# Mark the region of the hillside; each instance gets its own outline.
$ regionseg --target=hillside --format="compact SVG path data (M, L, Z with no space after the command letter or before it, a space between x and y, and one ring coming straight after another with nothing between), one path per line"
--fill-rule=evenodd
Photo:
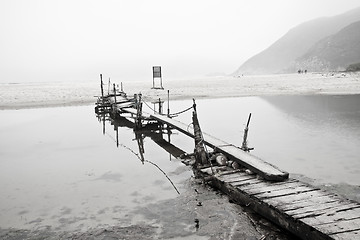
M306 22L295 27L268 48L248 60L235 71L234 75L247 74L268 74L290 72L294 70L295 61L300 58L305 54L319 41L338 32L342 29L350 24L360 20L360 7L355 9L333 17L324 17Z
M351 64L355 63L360 62L360 21L348 25L337 33L321 40L315 44L310 48L308 52L301 57L296 60L295 65L295 69L306 69L310 71L320 71L345 70Z

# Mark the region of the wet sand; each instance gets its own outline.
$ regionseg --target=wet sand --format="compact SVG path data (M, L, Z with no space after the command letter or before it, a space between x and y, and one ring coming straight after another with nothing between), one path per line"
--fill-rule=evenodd
M185 240L196 239L203 240L210 239L214 240L231 239L247 239L251 240L266 239L290 240L295 238L283 232L272 224L243 207L230 203L227 197L215 190L203 185L201 181L191 178L184 183L188 190L184 192L178 197L174 199L162 201L137 210L131 213L128 217L133 219L140 215L143 221L129 225L120 224L106 227L96 227L83 231L54 231L50 228L44 228L35 230L19 229L0 229L0 238L5 240L40 239L75 239L79 240L116 239L172 239Z

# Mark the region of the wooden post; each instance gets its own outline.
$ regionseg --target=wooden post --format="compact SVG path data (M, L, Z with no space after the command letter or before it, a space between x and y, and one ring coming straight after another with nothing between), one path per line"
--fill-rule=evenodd
M113 112L115 114L117 110L117 104L116 95L116 91L115 82L113 85L114 97Z
M170 117L170 112L169 99L169 89L168 92L168 103L167 116Z
M193 107L195 114L197 110L196 109L196 103L194 97L193 100Z
M203 165L207 163L208 163L206 151L205 150L203 138L201 130L197 116L195 99L193 99L193 107L194 109L192 118L193 122L194 131L195 149L195 156L197 165Z
M248 152L251 150L255 149L253 148L249 148L247 144L247 139L248 133L249 127L248 129L251 117L251 113L250 112L246 126L244 130L244 133L242 145L241 149Z
M101 86L101 94L103 100L104 94L103 89L103 85L102 74L100 74Z
M109 77L108 86L108 96L110 93L110 88L111 82Z
M162 105L160 97L159 100L159 114L162 114Z
M116 146L119 147L119 136L118 131L118 127L116 124L115 128L116 136Z
M137 109L137 115L135 121L136 125L135 123L136 128L140 129L142 125L141 121L142 115L142 102L141 97L142 99L142 95L141 92L138 96L139 100L138 98Z
M103 120L102 118L103 126L103 134L104 136L106 132L105 125L106 118L105 117L105 113L101 113L103 114Z

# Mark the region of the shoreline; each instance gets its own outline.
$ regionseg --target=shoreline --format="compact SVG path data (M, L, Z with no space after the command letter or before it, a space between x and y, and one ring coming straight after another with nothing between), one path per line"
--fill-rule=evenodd
M165 90L151 89L151 81L127 82L123 82L124 87L124 91L130 95L141 92L147 101L154 101L160 98L167 99L167 90L170 90L170 100L207 99L239 97L258 96L295 95L349 95L360 94L360 73L343 73L329 74L310 73L306 74L286 74L254 76L234 77L212 77L197 79L188 79L163 81ZM0 100L0 110L14 110L34 108L77 106L89 105L96 102L96 96L100 95L99 81L95 80L87 82L57 82L4 84L0 84L1 89Z

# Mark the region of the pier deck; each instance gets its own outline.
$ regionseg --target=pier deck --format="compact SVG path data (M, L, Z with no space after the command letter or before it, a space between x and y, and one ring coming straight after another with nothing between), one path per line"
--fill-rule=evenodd
M343 198L334 194L329 193L294 179L290 179L280 182L270 182L259 179L254 175L250 175L244 172L216 167L212 169L210 167L199 170L204 177L210 178L211 184L225 192L232 199L240 204L248 207L268 219L303 239L360 239L360 204ZM218 173L213 175L213 171Z
M226 155L226 156L230 158L267 180L276 181L281 181L288 178L289 174L268 163L257 157L245 152L239 148L224 141L218 139L210 135L203 132L204 142L207 145ZM184 123L168 117L164 115L156 114L143 113L144 117L156 120L160 122L168 125L178 130L188 136L194 139L193 128ZM136 110L131 108L123 109L123 111L130 113L136 114Z

